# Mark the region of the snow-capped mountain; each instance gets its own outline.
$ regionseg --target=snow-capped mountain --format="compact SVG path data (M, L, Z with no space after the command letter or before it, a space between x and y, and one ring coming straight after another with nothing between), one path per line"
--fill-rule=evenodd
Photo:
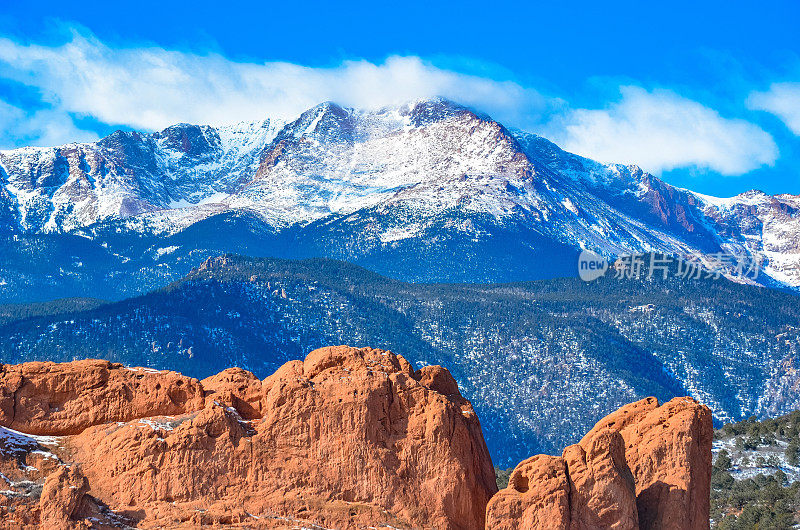
M280 125L267 121L217 128L180 124L150 135L118 131L94 144L73 144L51 148L25 148L0 152L4 190L7 200L16 205L18 212L16 219L19 228L27 232L69 232L104 220L135 217L144 213L199 206L226 197L253 176L258 167L260 153L275 136Z
M716 199L671 186L635 166L605 165L565 152L544 138L521 131L512 131L488 117L438 97L375 111L347 109L329 102L318 105L291 121L268 120L217 128L182 124L151 134L119 131L95 143L46 148L25 148L0 152L0 227L18 240L72 235L98 243L123 260L191 251L186 239L221 238L216 250L227 250L223 232L230 230L232 239L242 238L240 220L245 219L250 231L249 242L267 255L319 255L353 261L393 276L414 280L497 281L574 274L578 249L588 248L609 256L652 250L678 256L697 256L708 263L720 251L750 256L763 262L760 282L800 288L800 196L769 196L755 190L729 199ZM110 235L135 237L148 242L136 248L115 248Z

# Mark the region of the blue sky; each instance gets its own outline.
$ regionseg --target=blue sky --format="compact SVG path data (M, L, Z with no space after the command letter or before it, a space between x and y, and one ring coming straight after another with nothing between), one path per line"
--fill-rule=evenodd
M92 140L119 128L155 130L180 121L216 124L275 115L288 117L324 99L366 108L438 93L487 112L507 125L543 134L567 149L607 162L636 163L676 185L724 197L756 187L770 193L800 193L800 3L788 1L759 6L751 2L564 2L352 3L136 2L64 2L3 0L0 10L0 148Z

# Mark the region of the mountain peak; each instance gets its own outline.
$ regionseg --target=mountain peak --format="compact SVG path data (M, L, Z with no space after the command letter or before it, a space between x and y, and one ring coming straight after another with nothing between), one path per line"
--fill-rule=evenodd
M749 198L757 198L768 197L769 195L763 191L758 189L751 189L739 194L740 197Z
M210 151L220 148L220 139L218 133L211 127L204 125L196 125L184 123L173 125L151 135L157 141L161 141L165 147L191 156L198 157L206 154Z
M313 111L317 110L323 112L343 112L345 111L344 107L333 101L329 100L328 101L324 101L312 107L309 111Z
M737 245L759 254L772 241L796 249L787 229L769 238L750 229L772 218L796 224L783 199L767 199L757 190L726 200L708 198L677 189L634 166L604 164L566 152L542 137L519 131L512 132L489 117L444 97L431 97L377 110L352 109L326 100L291 121L265 120L217 128L203 125L178 124L152 134L120 130L94 144L42 151L2 151L4 206L0 221L29 233L91 231L100 223L121 223L120 232L177 233L217 215L248 212L276 230L334 221L341 216L352 216L352 226L373 219L360 235L377 248L400 245L407 240L419 240L442 228L436 223L449 218L445 234L478 234L477 224L488 222L504 230L513 224L572 248L590 248L610 256L646 250L685 256L688 246L700 252L718 252L721 244ZM800 286L800 275L794 263L771 261L765 276L775 274L783 284Z
M413 125L419 127L460 115L468 113L478 117L478 114L465 106L461 105L441 96L436 96L430 98L418 99L401 106L401 112L406 111L410 117Z
M295 120L286 126L279 136L280 139L291 136L298 137L313 137L321 141L338 142L342 141L353 142L353 109L346 109L334 102L325 101L305 111Z

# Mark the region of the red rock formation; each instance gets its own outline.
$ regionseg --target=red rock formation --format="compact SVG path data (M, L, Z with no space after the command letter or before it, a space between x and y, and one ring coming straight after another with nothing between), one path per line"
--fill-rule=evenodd
M656 398L651 397L625 406L601 420L581 443L601 430L610 429L619 431L625 441L626 459L635 479L640 526L644 529L668 529L683 530L704 529L709 527L711 459L711 448L713 437L713 424L710 410L690 398L676 398L659 407Z
M487 528L504 530L538 528L584 529L605 528L632 529L697 530L709 528L709 503L713 426L709 409L690 398L676 398L659 407L656 398L649 398L621 408L600 421L578 444L565 448L562 458L540 455L520 463L512 474L507 488L499 492L487 506Z
M209 524L265 528L282 527L288 524L344 529L388 524L397 528L475 529L484 527L485 506L496 489L492 465L474 411L446 370L431 366L415 372L404 358L380 350L339 347L316 350L303 361L289 362L264 381L235 368L199 382L168 372L133 371L108 363L91 361L62 364L38 363L2 367L0 394L4 396L0 424L31 432L59 435L52 449L59 466L46 480L40 504L13 511L17 523L36 520L55 525L83 524L89 515L107 523L122 522L140 527L170 527ZM0 463L11 456L0 450Z
M612 430L602 430L583 440L580 444L569 446L564 450L563 455L570 482L571 530L578 530L602 528L629 529L638 527L638 520L634 480L625 458L625 446L621 434Z
M203 391L197 380L172 372L165 372L139 368L134 369L106 361L86 360L69 363L32 362L19 365L0 365L0 425L30 434L41 435L67 435L76 434L92 425L152 416L180 414L198 409L203 404Z
M498 530L535 529L548 530L570 529L571 513L569 495L570 489L565 462L563 458L546 455L536 455L520 463L511 474L507 488L498 492L491 500L487 507L486 518L486 529Z
M289 362L263 382L247 371L232 368L199 382L176 373L127 368L107 362L37 363L0 367L0 492L0 528L86 528L126 525L146 528L216 526L259 528L305 527L342 529L376 527L450 529L568 529L708 529L712 423L708 409L687 398L675 399L660 407L653 397L627 406L601 420L578 444L566 448L560 457L537 455L517 465L507 488L496 494L493 470L476 415L447 369L431 366L414 371L406 360L387 351L341 347L316 349L303 361Z
M229 368L219 373L202 380L201 383L206 393L207 398L233 408L246 420L260 419L262 415L263 395L262 382L253 374L239 368Z
M40 516L41 526L55 530L67 530L74 526L73 516L89 488L88 482L84 476L74 467L60 467L53 473L47 477L42 490L40 500Z

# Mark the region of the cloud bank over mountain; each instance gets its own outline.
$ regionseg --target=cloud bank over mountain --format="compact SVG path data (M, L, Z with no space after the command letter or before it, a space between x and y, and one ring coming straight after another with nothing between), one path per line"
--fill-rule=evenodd
M577 109L569 112L561 129L553 130L552 135L565 149L605 162L635 163L655 173L682 167L708 168L725 175L738 175L765 165L772 165L778 157L778 148L772 137L758 126L744 120L723 118L717 111L668 90L649 91L635 86L621 87L621 99L602 109Z
M71 29L69 41L56 45L22 43L8 38L0 39L0 78L31 87L41 98L41 107L29 111L0 100L0 148L94 140L98 134L80 125L82 118L116 127L128 127L152 131L180 122L218 125L267 117L289 118L322 101L330 100L348 106L374 108L438 94L488 113L505 123L549 136L574 152L608 162L637 163L655 174L677 168L710 169L724 175L738 175L774 163L780 153L771 135L754 123L721 115L718 111L665 88L650 90L634 85L620 87L621 98L597 109L572 107L566 100L514 81L479 76L441 68L419 56L391 56L379 63L351 59L330 67L311 67L285 62L237 62L217 53L197 53L166 49L154 45L113 48L84 29ZM770 93L752 98L751 107L774 111L794 129L798 118L785 102L785 90L775 86Z

